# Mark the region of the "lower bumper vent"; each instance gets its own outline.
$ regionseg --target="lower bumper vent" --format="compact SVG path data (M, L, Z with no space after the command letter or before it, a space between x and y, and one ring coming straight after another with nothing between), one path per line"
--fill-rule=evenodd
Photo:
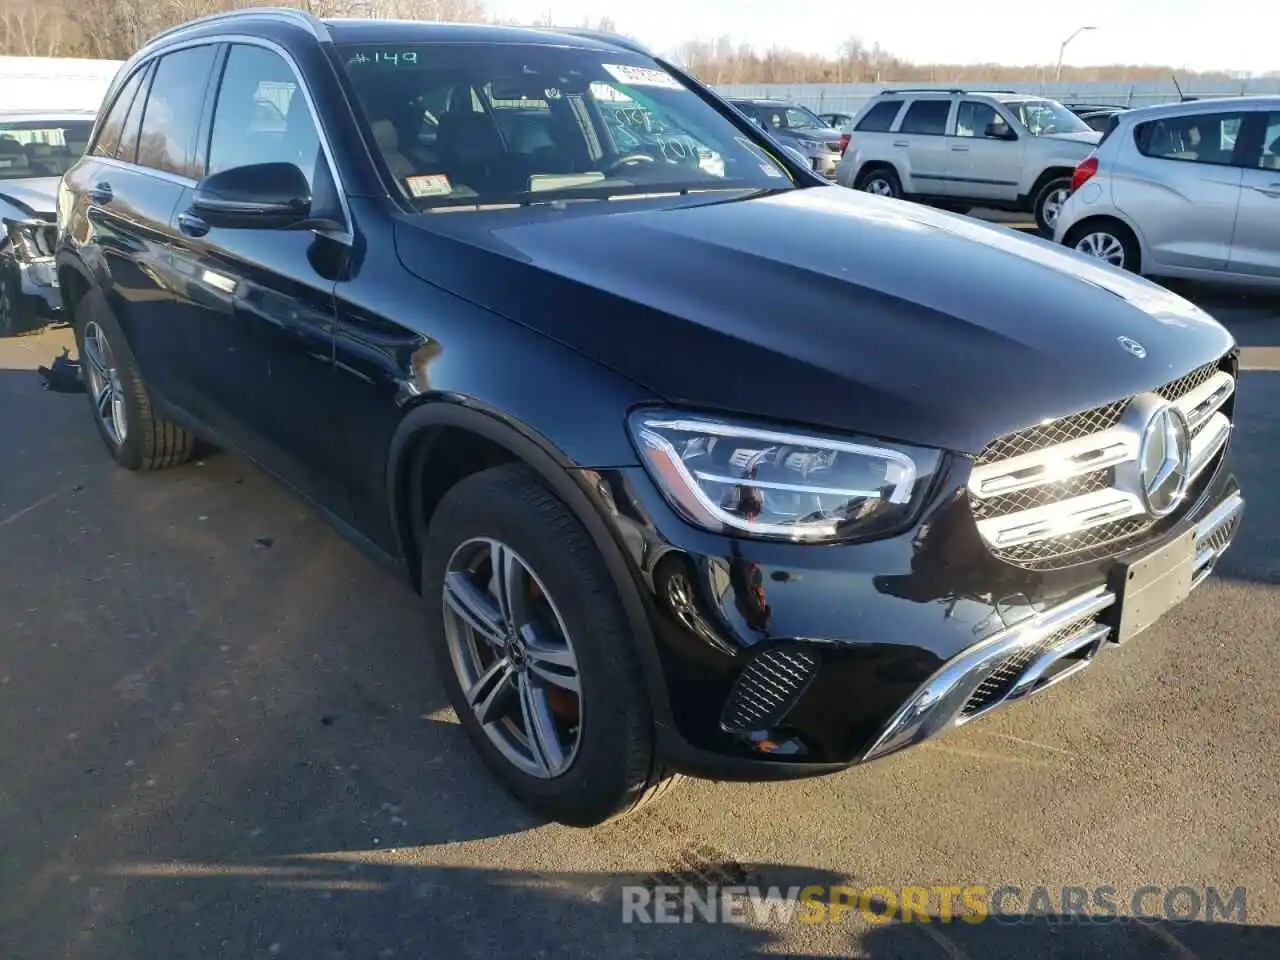
M1105 628L1100 628L1092 614L1072 621L1038 641L1018 649L998 664L992 672L982 680L966 701L960 715L962 720L971 719L1008 699L1022 681L1027 685L1040 686L1052 682L1064 671L1083 666L1092 655L1093 650L1105 634ZM1029 675L1034 665L1038 666L1034 677ZM1018 692L1022 694L1033 692L1030 688Z
M818 663L815 657L805 652L775 649L765 651L756 657L743 669L722 711L721 726L725 731L735 733L757 730L773 726L792 708L816 673Z

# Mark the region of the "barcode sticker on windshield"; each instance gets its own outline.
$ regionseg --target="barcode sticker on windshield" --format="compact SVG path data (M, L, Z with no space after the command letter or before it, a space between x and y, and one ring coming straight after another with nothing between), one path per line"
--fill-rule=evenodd
M425 174L406 177L405 181L412 196L416 198L443 196L452 194L452 187L446 174Z
M601 64L606 71L622 84L630 86L645 86L679 90L683 88L677 80L663 70L626 65L612 64Z

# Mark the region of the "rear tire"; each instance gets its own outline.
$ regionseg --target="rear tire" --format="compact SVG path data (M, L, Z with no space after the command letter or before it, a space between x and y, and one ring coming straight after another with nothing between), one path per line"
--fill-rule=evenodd
M178 465L190 459L196 443L193 435L155 413L150 395L138 372L131 352L121 330L98 293L90 291L82 297L75 309L75 333L83 380L98 431L109 451L119 465L132 471L149 471Z
M1071 180L1067 177L1060 177L1051 180L1042 187L1033 201L1033 212L1037 226L1042 234L1052 238L1062 206L1070 195Z
M612 578L592 541L570 510L524 465L507 464L472 475L448 491L433 514L422 552L422 593L427 610L431 647L450 700L480 756L510 793L544 817L572 826L592 826L634 810L668 790L673 781L655 755L653 718L634 642ZM510 589L500 589L492 571L498 567L515 570ZM480 620L458 613L462 607L484 612ZM548 683L551 664L561 679ZM477 621L497 628L477 629Z
M1141 269L1139 244L1131 230L1118 220L1105 218L1085 221L1072 228L1063 239L1063 245L1083 254L1093 257L1130 272L1139 273Z
M892 168L884 167L874 167L860 175L857 182L856 189L876 195L901 199L903 195L901 184L896 172Z

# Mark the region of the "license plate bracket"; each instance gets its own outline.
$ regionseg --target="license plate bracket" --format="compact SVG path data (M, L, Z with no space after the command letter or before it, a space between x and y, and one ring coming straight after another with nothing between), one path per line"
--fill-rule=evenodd
M1196 545L1196 532L1192 529L1153 552L1129 562L1118 563L1112 570L1109 586L1118 598L1112 640L1117 643L1123 643L1150 627L1168 611L1187 597L1191 591Z

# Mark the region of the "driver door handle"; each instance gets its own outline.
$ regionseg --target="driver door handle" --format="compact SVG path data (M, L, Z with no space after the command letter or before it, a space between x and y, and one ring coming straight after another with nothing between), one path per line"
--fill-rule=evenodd
M892 144L895 147L904 148L910 146L910 142L904 140L892 141Z
M954 145L950 148L954 152L969 152L970 148L968 146Z

